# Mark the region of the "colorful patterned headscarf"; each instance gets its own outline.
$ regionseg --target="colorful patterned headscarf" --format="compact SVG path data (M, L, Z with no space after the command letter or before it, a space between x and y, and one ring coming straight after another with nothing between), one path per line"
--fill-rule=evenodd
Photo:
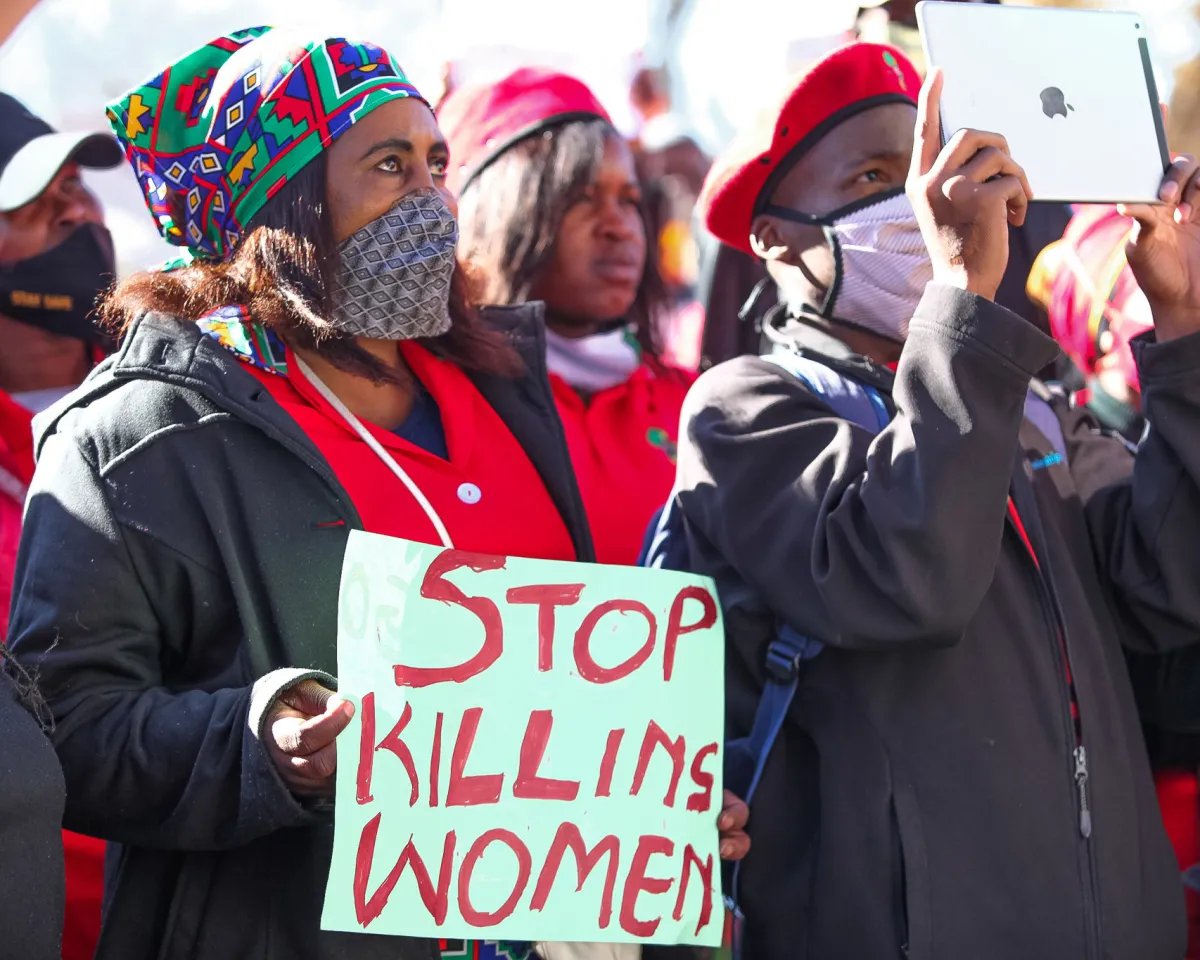
M387 52L371 44L335 39L308 42L269 27L256 27L218 37L182 59L108 108L108 117L139 180L149 208L163 237L200 258L229 259L247 223L282 186L352 125L381 104L403 96L422 98Z

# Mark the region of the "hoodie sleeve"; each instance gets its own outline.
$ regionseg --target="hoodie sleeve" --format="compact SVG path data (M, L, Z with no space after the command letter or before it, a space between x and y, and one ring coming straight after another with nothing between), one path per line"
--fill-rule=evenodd
M58 433L45 442L29 496L17 567L9 636L14 657L35 675L55 720L53 739L67 783L65 827L108 840L162 849L213 850L240 846L278 829L310 822L314 815L289 793L258 737L257 722L282 689L301 678L292 671L274 671L251 686L223 686L222 665L214 664L207 689L175 690L164 685L164 667L174 656L171 639L186 624L201 631L240 630L236 617L206 608L187 587L192 578L212 575L142 532L115 520L104 480L72 438Z
M1086 414L1075 410L1063 423L1069 463L1087 518L1095 555L1127 628L1123 637L1132 648L1151 651L1177 648L1200 641L1200 332L1159 345L1150 333L1133 342L1142 391L1143 410L1151 427L1133 459L1118 441L1098 434Z
M956 644L991 583L1004 529L1008 491L1029 379L1057 353L1055 343L1019 318L988 301L950 287L930 284L911 324L895 382L896 417L877 437L837 417L797 380L758 358L742 358L713 369L698 381L685 406L679 458L679 503L690 525L730 564L770 609L798 631L832 645L868 650Z

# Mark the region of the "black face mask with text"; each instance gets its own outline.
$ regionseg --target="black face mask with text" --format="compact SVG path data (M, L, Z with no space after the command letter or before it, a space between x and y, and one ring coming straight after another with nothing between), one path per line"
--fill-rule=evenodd
M111 236L104 226L89 223L79 227L62 243L36 256L8 264L0 264L0 314L60 336L75 338L105 348L112 347L111 338L95 325L91 317L98 298L112 282L115 272L115 261Z

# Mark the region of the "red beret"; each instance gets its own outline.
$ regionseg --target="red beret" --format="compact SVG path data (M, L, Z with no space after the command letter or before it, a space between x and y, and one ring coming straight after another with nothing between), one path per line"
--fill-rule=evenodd
M897 101L915 104L921 83L918 73L906 57L892 47L869 43L854 43L838 49L793 81L779 106L765 113L716 160L706 179L698 204L708 230L722 242L752 255L749 239L755 208L769 183L773 186L806 150L841 122L863 110Z
M447 185L452 192L459 195L482 170L508 148L551 127L583 119L600 119L611 123L610 117L588 86L573 77L541 68L522 68L495 83L463 88L450 94L439 107L438 122L450 148L451 167L447 175Z

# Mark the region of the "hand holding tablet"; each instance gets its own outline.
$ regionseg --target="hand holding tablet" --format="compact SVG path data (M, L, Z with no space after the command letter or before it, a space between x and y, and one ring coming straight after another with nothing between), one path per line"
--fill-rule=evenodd
M916 6L926 61L944 73L941 113L944 142L964 127L1003 135L1014 159L1025 169L1036 199L1057 202L1154 203L1169 161L1164 126L1141 17L1135 13L927 1Z

